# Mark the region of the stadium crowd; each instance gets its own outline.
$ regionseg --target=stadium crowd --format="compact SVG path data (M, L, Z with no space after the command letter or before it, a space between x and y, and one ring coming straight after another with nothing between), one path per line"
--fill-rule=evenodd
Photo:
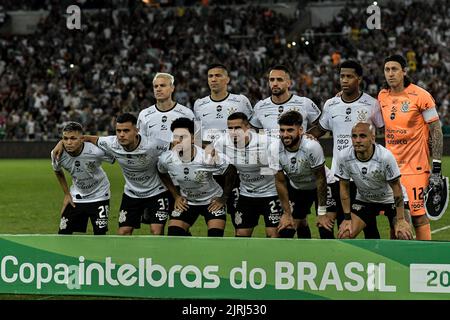
M450 89L450 54L447 47L450 42L450 7L447 1L438 1L433 4L426 2L389 3L389 7L382 7L381 30L367 30L365 5L348 4L330 24L313 29L314 36L307 37L296 46L288 47L288 37L295 20L267 8L249 5L244 10L240 7L199 6L158 8L140 3L133 7L123 0L124 9L107 9L83 14L82 30L67 30L65 11L57 2L47 1L50 15L40 23L35 34L28 36L3 36L0 41L0 139L25 140L47 140L60 138L62 126L70 120L81 122L88 132L101 134L113 132L115 115L125 112L137 113L154 102L151 81L156 71L169 72L175 76L175 101L192 108L195 99L209 94L206 79L206 69L209 62L220 61L229 67L231 79L229 91L245 94L253 105L259 100L269 95L266 72L270 66L280 63L288 65L295 75L292 92L310 98L319 106L339 91L338 64L346 59L355 58L365 67L363 90L376 97L383 84L384 76L381 67L385 56L399 52L408 58L411 78L420 86L428 90L435 98L445 133L450 133ZM6 1L2 4L6 10L15 9L18 1Z

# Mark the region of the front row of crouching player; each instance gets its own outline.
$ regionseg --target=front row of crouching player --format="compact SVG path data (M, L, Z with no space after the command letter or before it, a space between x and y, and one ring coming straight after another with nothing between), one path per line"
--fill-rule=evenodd
M261 214L264 218L266 237L312 238L306 218L314 204L317 215L316 223L321 239L334 239L334 224L338 222L338 238L354 238L365 228L376 230L376 218L382 212L389 220L392 239L412 239L407 197L400 182L400 170L391 152L375 143L375 129L370 123L360 122L353 126L351 134L352 145L339 155L335 175L339 180L340 194L330 191L335 179L325 165L323 149L317 140L303 133L303 117L297 111L288 111L279 117L277 134L258 133L252 129L246 115L240 112L232 113L227 120L227 130L220 137L204 148L194 142L195 125L190 118L177 118L171 124L172 142L141 136L136 126L137 118L127 112L116 118L116 136L101 137L84 135L80 124L72 122L64 126L62 139L52 152L52 166L64 192L59 233L86 232L88 219L92 222L94 234L105 234L108 229L110 186L107 176L101 166L102 161L119 162L125 181L119 216L119 235L129 235L143 223L149 224L152 235L164 235L165 222L169 219L167 233L173 236L186 236L200 214L205 218L209 237L223 237L228 210L237 237L251 237ZM227 209L227 203L236 180L239 179L239 196L232 210ZM356 199L350 204L350 179L356 186ZM62 169L68 170L72 178L72 185L69 189ZM343 217L336 213L336 203L342 203ZM223 177L223 189L216 181L218 174ZM378 231L372 238L380 238Z

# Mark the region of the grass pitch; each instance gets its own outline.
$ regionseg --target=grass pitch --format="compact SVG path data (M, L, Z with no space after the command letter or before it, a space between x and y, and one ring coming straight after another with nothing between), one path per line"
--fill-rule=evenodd
M55 177L51 166L50 159L21 160L0 160L0 214L1 218L0 229L0 234L50 234L57 233L63 197L62 191ZM118 213L123 189L124 181L118 164L111 165L106 163L102 164L111 182L111 205L108 234L116 234L118 227ZM450 207L439 221L432 221L431 226L434 240L450 240ZM207 230L203 217L199 217L191 230L192 236L207 236ZM378 221L380 232L382 238L389 238L389 229L386 217L379 216ZM309 222L313 238L319 238L314 215L309 215ZM254 237L265 237L262 217L254 232ZM444 175L450 176L450 157L444 157L443 162ZM227 225L225 231L225 236L234 236L234 230L228 215ZM150 233L148 225L142 225L140 229L133 231L138 235L146 235ZM88 226L88 234L92 234L92 227ZM70 183L70 178L66 171L66 177Z

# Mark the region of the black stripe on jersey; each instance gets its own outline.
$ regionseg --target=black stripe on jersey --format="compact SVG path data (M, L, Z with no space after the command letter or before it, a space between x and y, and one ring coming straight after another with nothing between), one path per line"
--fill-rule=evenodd
M393 182L397 180L398 179L400 179L401 175L398 176L392 179L386 181L389 182Z
M356 98L350 101L345 101L342 96L340 97L342 102L347 104L351 104L351 103L355 102L361 98L363 94L363 92L361 92L359 96Z
M209 96L211 100L211 101L216 102L221 102L227 99L230 95L230 93L227 93L226 97L223 99L219 100L215 100L210 96L212 95Z
M335 177L339 177L338 178L346 181L350 181L350 179L347 179L342 177L337 174L335 174Z
M314 167L312 167L310 168L314 170L320 168L323 166L324 166L324 165L326 161L322 162L324 163L318 165Z
M271 102L276 105L280 105L288 103L293 97L295 95L291 94L289 98L285 101L280 103L275 103L272 98L272 95L270 98Z
M164 111L159 109L157 105L155 103L155 107L159 112L164 113L171 111L176 108L177 104L178 105L177 101L173 107L169 109Z

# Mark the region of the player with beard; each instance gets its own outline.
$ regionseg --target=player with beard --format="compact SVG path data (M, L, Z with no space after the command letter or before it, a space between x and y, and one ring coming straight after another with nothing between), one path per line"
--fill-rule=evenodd
M334 220L334 216L327 212L326 208L327 200L327 182L326 171L330 171L325 167L325 159L322 148L318 141L306 138L303 134L302 119L301 114L295 111L289 111L281 115L278 122L280 126L280 138L282 142L280 146L279 159L279 171L276 176L277 189L281 190L280 195L289 195L289 200L293 206L293 217L298 238L311 238L311 234L307 220L307 216L310 212L311 207L314 203L318 216L317 223L321 239L330 239L334 238L333 232ZM290 181L286 184L284 172Z
M265 223L266 236L272 238L279 237L282 230L293 228L292 214L286 195L280 194L275 183L275 175L278 171L279 165L278 158L279 142L270 136L259 134L250 129L248 118L244 113L237 112L230 115L227 120L228 133L214 142L214 150L224 153L237 170L240 180L239 197L233 222L236 237L251 237L254 229L258 224L259 216L263 215Z
M260 101L255 105L252 118L250 120L250 124L257 129L264 129L266 133L274 136L278 138L278 128L279 130L278 120L283 113L289 111L297 111L303 116L303 128L305 132L308 128L317 123L321 113L321 111L313 101L306 97L301 97L290 92L289 90L292 84L290 73L286 66L280 65L270 68L268 79L271 93L270 97Z

